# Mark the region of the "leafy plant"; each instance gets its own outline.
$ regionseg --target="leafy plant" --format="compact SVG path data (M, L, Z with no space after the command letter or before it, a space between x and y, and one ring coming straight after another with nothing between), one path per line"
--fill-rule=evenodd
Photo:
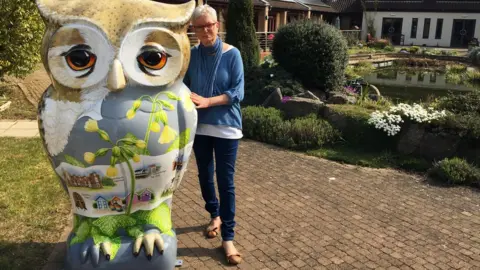
M303 20L287 24L279 29L273 42L273 56L277 63L297 78L307 87L315 88L326 92L336 90L342 87L344 80L344 74L348 61L348 49L347 42L340 31L333 26L325 23L317 23L307 20Z
M12 0L1 1L0 18L0 78L7 74L21 77L27 75L37 65L40 60L40 47L44 30L44 24L37 10L35 1Z
M110 260L114 259L120 247L121 243L120 239L117 235L117 233L120 229L124 229L131 238L136 239L143 236L143 225L154 225L163 233L172 237L173 235L170 209L166 203L163 203L153 210L140 210L130 215L113 215L96 218L80 217L76 215L77 225L73 228L74 236L68 245L73 245L78 243L82 243L91 237L96 245L107 242L111 244L111 249Z

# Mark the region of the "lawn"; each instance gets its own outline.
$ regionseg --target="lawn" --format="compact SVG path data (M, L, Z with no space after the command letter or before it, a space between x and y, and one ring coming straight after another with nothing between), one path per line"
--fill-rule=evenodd
M65 193L46 158L40 139L36 138L32 139L0 138L0 218L0 265L0 269L12 270L21 269L42 269L55 245L69 220L70 204Z

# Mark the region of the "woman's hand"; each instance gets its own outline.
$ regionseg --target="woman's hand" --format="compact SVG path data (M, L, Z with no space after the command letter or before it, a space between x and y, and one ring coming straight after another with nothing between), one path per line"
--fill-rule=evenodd
M197 109L207 108L210 107L211 103L209 98L205 98L201 96L197 95L197 94L192 92L191 95L192 102L195 104Z

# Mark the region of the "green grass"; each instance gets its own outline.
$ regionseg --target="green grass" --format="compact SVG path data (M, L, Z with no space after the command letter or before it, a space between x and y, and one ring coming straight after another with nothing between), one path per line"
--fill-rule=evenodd
M0 138L0 269L16 270L21 269L42 269L55 245L68 222L70 209L70 204L67 197L46 157L41 141L37 138L32 139Z
M318 157L334 161L355 165L374 168L393 168L416 172L425 172L432 167L431 162L421 159L402 156L388 151L380 152L368 152L344 145L336 146L307 151L307 154Z

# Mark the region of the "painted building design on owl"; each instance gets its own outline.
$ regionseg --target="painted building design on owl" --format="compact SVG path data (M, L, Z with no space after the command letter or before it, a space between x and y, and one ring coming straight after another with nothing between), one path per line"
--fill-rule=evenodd
M83 198L79 193L75 192L72 193L74 194L72 194L76 208L82 209L83 210L87 210L85 202Z
M108 209L109 208L108 203L108 202L104 197L100 196L98 196L95 201L97 207L96 208L100 210L104 209Z
M68 186L75 187L86 187L95 189L99 189L103 188L103 187L100 176L97 173L93 172L86 176L75 175L71 175L68 171L64 170L64 180L67 184Z

